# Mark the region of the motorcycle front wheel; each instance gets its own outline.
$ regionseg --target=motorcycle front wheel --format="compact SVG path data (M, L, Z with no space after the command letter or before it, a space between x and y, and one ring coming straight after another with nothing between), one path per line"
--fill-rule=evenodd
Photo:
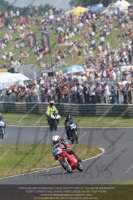
M77 145L78 143L78 138L77 134L75 130L73 130L71 134L71 141L73 145L75 141Z
M62 159L61 159L59 160L61 165L68 173L72 173L72 167L67 163L65 163L67 162Z
M74 131L76 144L78 144L78 138L77 131Z
M55 120L54 123L54 129L56 132L57 128L57 120Z
M53 128L54 124L54 123L52 119L51 119L49 123L49 124L50 131L54 131L53 130L54 126Z

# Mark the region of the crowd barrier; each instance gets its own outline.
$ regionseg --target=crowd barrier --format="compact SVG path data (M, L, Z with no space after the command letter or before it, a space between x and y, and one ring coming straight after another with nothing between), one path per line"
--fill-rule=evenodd
M61 115L65 115L69 113L74 116L110 116L129 117L133 117L133 104L123 104L119 105L113 104L115 105L99 104L56 104L57 109L59 110L59 114ZM48 103L9 103L1 102L0 105L0 112L3 113L20 113L31 114L29 113L36 114L44 114L48 105Z
M1 95L0 98L0 102L21 102L20 97L19 99L18 95L14 94L9 94L11 95L6 96L8 95ZM31 98L31 102L36 102L41 101L41 95L32 95ZM26 99L27 98L24 98L24 102Z
M2 95L1 93L0 98L0 102L11 103L11 102L14 103L18 102L22 103L20 102L26 103L24 102L29 103L29 102L33 103L42 102L41 98L41 94L40 93L36 95L31 95L30 99L28 96L27 98L25 97L22 99L19 98L18 95L15 94L11 94L7 96L8 95ZM124 95L123 97L120 90L118 90L118 94L117 99L115 103L116 104L120 104L120 105L124 103L125 103L124 100ZM109 104L108 98L109 98L107 94L107 91L105 91L104 97L104 101L108 106ZM132 104L133 102L133 90L128 90L130 91L130 96ZM61 97L60 101L61 103L65 103L67 102L64 102L62 97ZM70 97L69 103L73 103L72 99ZM47 96L44 102L48 102L48 99ZM66 103L68 104L68 102Z

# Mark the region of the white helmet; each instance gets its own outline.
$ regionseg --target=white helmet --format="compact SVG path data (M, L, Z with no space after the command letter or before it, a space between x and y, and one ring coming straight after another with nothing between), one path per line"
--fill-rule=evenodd
M56 135L52 137L52 140L54 145L58 143L59 142L61 138L57 135Z

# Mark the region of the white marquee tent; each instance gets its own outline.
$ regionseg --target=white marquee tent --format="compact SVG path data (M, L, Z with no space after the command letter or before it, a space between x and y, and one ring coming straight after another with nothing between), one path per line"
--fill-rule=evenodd
M113 13L118 11L118 8L121 12L122 11L128 10L128 8L130 5L130 3L124 0L120 0L122 1L118 0L116 3L111 3L105 11L106 12L113 12Z

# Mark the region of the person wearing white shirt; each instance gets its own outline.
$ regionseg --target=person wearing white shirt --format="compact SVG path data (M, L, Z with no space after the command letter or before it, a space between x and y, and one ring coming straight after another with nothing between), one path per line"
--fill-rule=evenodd
M117 67L116 71L116 75L117 79L120 79L121 73L119 69Z
M83 76L80 78L82 78L82 82L87 82L87 77L85 75L81 75Z
M96 44L96 40L92 40L91 44L94 45Z
M78 79L79 84L82 84L82 79L81 75L78 75L77 79Z
M77 33L77 29L78 28L74 27L74 33Z
M102 35L102 37L100 37L100 45L103 46L104 44L105 39Z
M65 31L60 27L57 28L58 33L63 32Z
M19 11L17 9L16 14L16 16L19 17Z
M50 15L49 17L49 21L50 19L51 21L55 19L56 18L52 15Z
M75 75L72 76L72 81L77 80L77 76Z
M71 99L72 103L78 103L77 94L77 86L76 85L72 87L71 90L72 94Z
M1 49L4 49L6 46L6 44L4 43L1 44Z
M92 14L93 19L96 19L96 15L94 14Z
M57 22L60 22L60 18L58 16L57 18Z
M43 78L41 78L40 84L43 85L45 83Z
M104 84L105 88L105 99L108 101L106 102L108 105L109 101L110 95L111 94L109 90L109 85L108 87L107 83Z
M122 48L125 49L126 47L126 43L124 42L122 42Z
M71 32L72 37L75 36L74 32Z
M83 103L83 89L84 89L78 82L77 85L77 95L78 103Z
M123 82L122 80L122 86L123 84L124 88L127 83L127 81L125 79Z
M12 57L13 55L13 53L11 52L9 52L9 57Z
M41 19L41 22L39 23L43 24L45 21L45 19Z
M93 32L91 33L92 37L95 36L95 32Z
M2 57L0 58L5 60L6 59L6 55L4 54L1 56Z
M115 82L116 78L116 74L113 70L112 72L112 78Z
M89 52L90 57L93 57L94 55L92 51Z

